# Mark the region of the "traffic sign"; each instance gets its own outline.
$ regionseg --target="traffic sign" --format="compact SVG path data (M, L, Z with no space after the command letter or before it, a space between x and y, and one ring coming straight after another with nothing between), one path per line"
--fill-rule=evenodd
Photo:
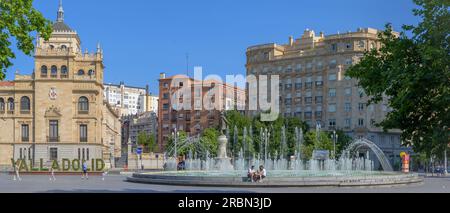
M140 155L141 153L142 155L142 149L143 148L139 147L136 149L136 153Z

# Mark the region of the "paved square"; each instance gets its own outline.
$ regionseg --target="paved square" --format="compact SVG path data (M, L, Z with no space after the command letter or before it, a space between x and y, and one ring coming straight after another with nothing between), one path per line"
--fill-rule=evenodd
M424 183L419 185L369 188L333 188L329 187L323 188L242 188L216 187L197 187L179 186L157 185L141 184L126 182L126 176L120 175L111 175L106 177L103 182L102 177L94 176L87 180L82 180L81 176L57 176L54 182L50 181L48 176L22 176L22 181L14 181L12 176L4 174L0 174L0 193L450 193L450 177L445 178L431 177L425 179Z

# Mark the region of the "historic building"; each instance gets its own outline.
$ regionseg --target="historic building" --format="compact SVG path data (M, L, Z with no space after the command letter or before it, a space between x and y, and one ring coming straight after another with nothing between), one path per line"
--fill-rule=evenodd
M246 100L245 90L214 80L195 80L186 76L179 75L170 77L166 77L165 73L161 73L159 81L158 131L158 142L160 151L164 151L166 145L171 134L177 131L184 131L190 136L196 136L202 133L202 130L218 126L220 121L220 113L225 110L241 109L245 109L245 98ZM218 92L222 93L222 100L214 95L207 97L213 88L220 88ZM182 97L179 92L186 88L191 97ZM189 110L182 109L178 110L177 104L190 106ZM204 103L204 100L212 100L212 103ZM172 102L179 99L178 104ZM241 110L243 114L246 110Z
M60 3L56 21L53 25L53 33L48 41L38 37L34 57L34 72L30 75L16 75L14 81L8 82L0 82L0 166L11 166L11 158L33 160L38 164L41 158L46 162L51 160L74 159L86 160L95 159L104 159L108 166L114 166L114 157L120 157L120 125L118 113L109 106L103 99L103 82L104 76L103 53L99 45L95 53L82 52L80 36L64 22L64 11Z
M404 149L400 145L400 132L396 130L385 132L374 125L382 120L390 109L386 101L375 105L367 105L368 99L363 90L357 86L357 80L345 77L346 68L358 62L366 50L381 47L377 35L379 31L370 28L360 29L355 32L349 32L326 36L322 32L318 36L311 30L305 30L303 35L297 39L290 37L287 44L277 44L273 43L254 46L247 49L247 62L246 67L248 75L280 75L280 81L280 109L283 116L297 116L305 121L313 128L319 123L324 130L330 130L341 129L354 138L364 137L378 144L386 153L392 157ZM250 114L259 113L253 110Z

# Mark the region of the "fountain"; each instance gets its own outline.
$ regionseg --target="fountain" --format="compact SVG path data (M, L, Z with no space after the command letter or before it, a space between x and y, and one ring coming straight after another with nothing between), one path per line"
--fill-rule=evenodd
M218 139L219 143L217 157L212 157L206 149L199 144L199 137L177 142L180 149L188 145L195 147L198 151L190 154L186 164L186 171L173 171L173 161L169 159L165 162L170 168L163 172L137 173L127 179L129 181L144 183L182 185L227 186L258 186L262 184L249 182L247 178L246 169L253 165L258 168L261 164L267 169L268 179L261 185L268 186L366 186L417 183L423 181L417 174L404 174L392 172L392 167L384 154L376 144L366 139L359 139L352 142L337 160L329 157L329 151L316 150L313 158L308 160L302 159L301 155L303 139L303 129L296 127L294 141L295 149L294 156L288 156L287 149L286 127L282 127L282 131L279 150L272 155L268 150L271 133L268 129L261 129L259 139L259 150L247 158L246 153L254 143L246 145L247 127L243 130L244 138L239 153L231 153L232 158L228 157L227 121L222 113L221 134ZM384 171L373 171L374 163L367 152L364 158L354 154L359 152L362 148L368 148L374 152ZM237 138L237 131L234 131L234 146L231 150L237 152L238 148ZM253 141L253 129L249 127L250 141ZM199 153L201 157L195 157Z

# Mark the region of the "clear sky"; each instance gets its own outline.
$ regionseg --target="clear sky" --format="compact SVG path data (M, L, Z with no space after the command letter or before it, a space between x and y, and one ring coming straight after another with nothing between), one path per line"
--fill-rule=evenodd
M83 50L95 51L98 41L104 49L105 83L118 83L123 80L128 85L144 87L148 83L154 94L158 92L157 80L161 71L171 75L186 72L186 54L189 54L189 69L192 75L193 66L202 66L205 74L217 74L223 76L227 74L245 74L246 48L253 45L268 43L287 43L289 35L299 38L307 27L317 32L323 31L327 36L339 32L354 31L359 27L369 27L382 29L387 22L391 22L398 31L403 24L416 24L418 20L411 11L415 6L411 0L271 0L120 0L63 0L65 15L65 21L70 27L78 32L81 39ZM7 80L12 80L15 71L19 70L21 74L30 74L33 69L33 58L17 53L17 59L13 60L14 66L8 69ZM55 21L59 0L35 0L34 4L49 20Z

